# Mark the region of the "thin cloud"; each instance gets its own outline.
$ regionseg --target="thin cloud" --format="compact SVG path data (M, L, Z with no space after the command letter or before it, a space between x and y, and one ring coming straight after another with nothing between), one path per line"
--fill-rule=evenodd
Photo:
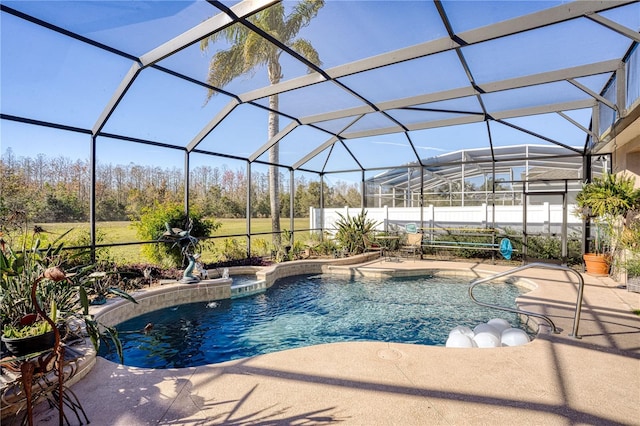
M407 145L407 144L392 142L384 142L376 141L378 142L373 142L373 144L385 145L389 145L406 147Z
M426 150L430 150L442 152L449 152L449 150L440 148L432 147L430 147L416 146L416 149Z

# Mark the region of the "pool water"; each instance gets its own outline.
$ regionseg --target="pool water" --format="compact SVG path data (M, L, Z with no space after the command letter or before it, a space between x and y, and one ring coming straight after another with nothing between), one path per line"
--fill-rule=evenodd
M519 324L517 315L476 306L468 297L468 282L445 278L421 277L379 279L310 275L282 279L264 293L236 299L181 305L152 312L126 321L117 326L123 345L125 365L154 368L174 368L198 366L300 347L333 342L356 341L382 341L444 346L450 330L457 325L475 326L492 318L504 318L514 326ZM523 292L522 288L506 283L479 285L474 293L481 301L515 308L515 298ZM118 359L114 349L101 344L100 355L117 363ZM145 334L142 329L150 322L154 328Z

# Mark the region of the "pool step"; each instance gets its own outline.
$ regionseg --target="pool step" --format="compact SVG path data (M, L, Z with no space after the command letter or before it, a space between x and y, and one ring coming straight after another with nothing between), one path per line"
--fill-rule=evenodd
M267 288L265 280L258 281L245 283L234 285L232 281L231 288L231 299L249 296L260 293L265 292Z

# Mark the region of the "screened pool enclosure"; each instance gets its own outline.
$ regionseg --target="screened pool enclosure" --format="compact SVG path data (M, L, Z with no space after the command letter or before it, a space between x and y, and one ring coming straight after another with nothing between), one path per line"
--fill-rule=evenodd
M233 239L244 254L256 253L257 242L280 235L296 239L313 232L331 231L332 224L322 219L324 208L411 209L415 212L394 221L396 225L412 221L424 227L427 208L485 206L486 220L459 225L505 228L496 217L497 206L517 206L526 221L528 206L553 204L568 212L581 183L606 170L616 172L625 168L620 157L638 150L637 121L640 92L640 4L636 1L239 1L5 1L1 1L1 73L2 209L24 209L38 223L75 223L87 226L89 247L151 243L134 237L119 241L107 224L137 220L145 209L169 203L225 221L213 240ZM573 238L588 239L578 223ZM387 217L381 227L395 224Z

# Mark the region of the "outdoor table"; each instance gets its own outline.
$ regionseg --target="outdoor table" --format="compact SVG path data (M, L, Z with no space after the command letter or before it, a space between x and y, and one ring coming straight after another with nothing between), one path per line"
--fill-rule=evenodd
M391 256L397 247L397 242L399 241L400 237L396 235L381 235L379 236L375 236L375 240L380 241L380 244L383 249L383 256L386 261L399 261L399 256Z

